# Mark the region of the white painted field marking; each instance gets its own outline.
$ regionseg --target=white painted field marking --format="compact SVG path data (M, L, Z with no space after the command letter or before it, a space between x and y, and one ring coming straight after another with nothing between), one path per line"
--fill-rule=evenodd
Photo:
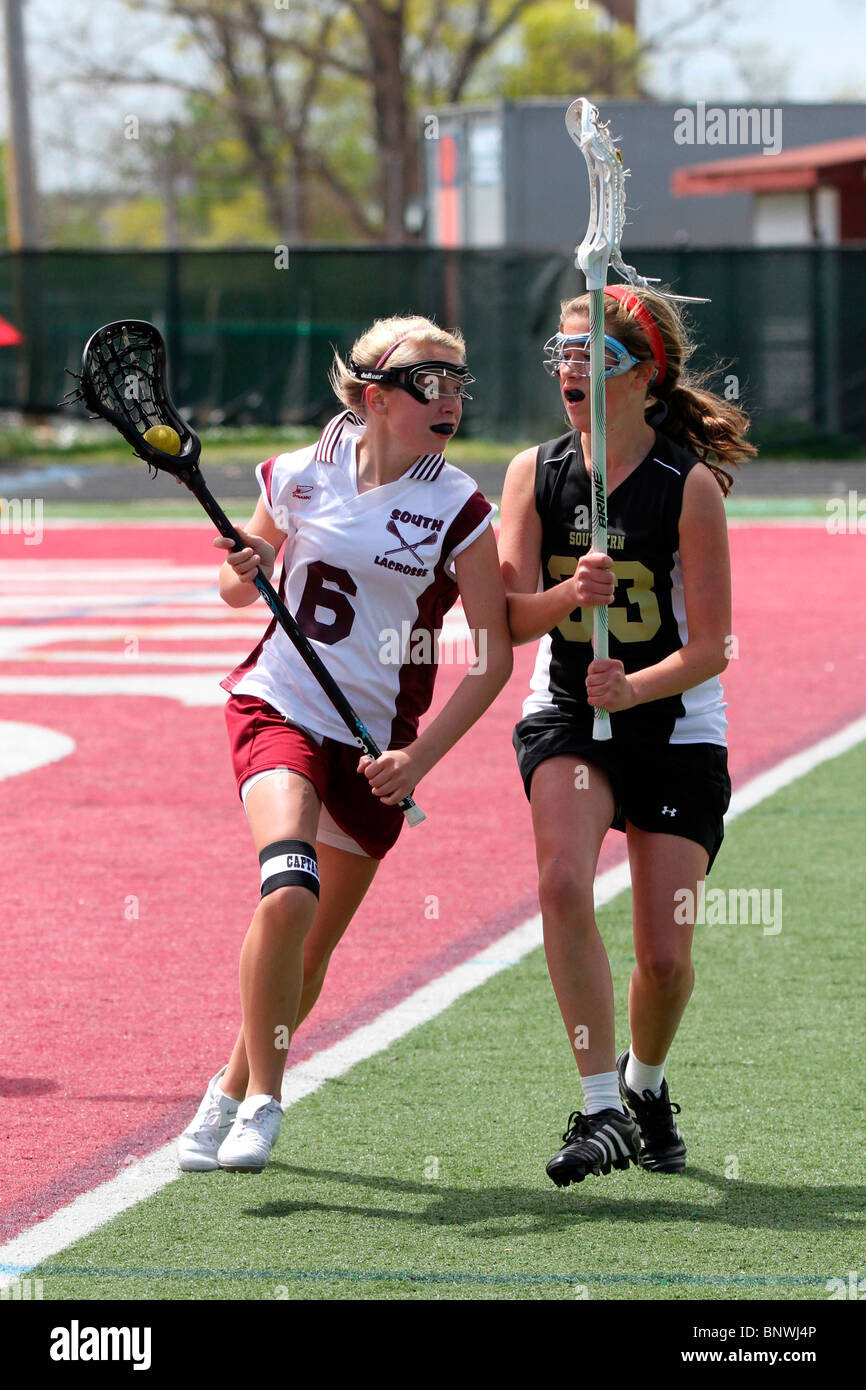
M172 652L163 650L109 651L78 650L73 649L31 652L18 658L31 664L62 665L78 664L85 665L119 666L135 670L150 666L203 667L217 670L221 676L244 660L248 653L248 647L240 649L202 653ZM135 634L128 634L127 641Z
M541 918L538 914L473 957L417 991L367 1025L286 1072L280 1100L287 1108L386 1048L401 1037L440 1014L463 995L471 991L542 944ZM47 1218L0 1247L0 1289L9 1285L17 1278L182 1176L176 1166L176 1144L172 1142ZM866 739L866 716L757 777L734 795L726 820L732 820L829 759L835 758ZM595 906L607 904L631 883L626 861L599 875L595 885Z
M116 560L30 560L26 563L0 560L0 661L18 671L0 677L0 695L87 697L100 695L169 698L187 706L221 706L226 700L218 680L236 666L264 633L272 618L263 600L243 609L231 609L218 598L216 564L182 565L172 561ZM438 659L444 664L469 664L470 634L459 600L444 618ZM66 673L63 666L105 667L105 674ZM156 676L148 668L185 668L185 675ZM204 644L204 650L186 651L189 642ZM146 645L156 639L164 649L155 651ZM196 674L204 669L214 672L211 677ZM34 666L46 668L35 674Z
M68 676L60 674L53 676L2 678L0 682L0 695L67 696L133 696L175 699L184 706L193 707L223 706L228 697L219 684L215 672L207 675L133 674L126 675ZM229 671L231 663L227 662L224 670Z
M4 720L0 720L0 780L13 777L63 759L75 750L76 744L72 738L55 730L36 725Z

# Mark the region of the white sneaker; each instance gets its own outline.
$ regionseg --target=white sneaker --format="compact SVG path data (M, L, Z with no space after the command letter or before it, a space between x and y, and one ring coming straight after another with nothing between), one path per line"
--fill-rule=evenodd
M248 1098L239 1105L233 1126L219 1148L217 1157L220 1168L237 1171L261 1171L266 1166L279 1133L283 1112L282 1107L271 1095L257 1095Z
M217 1152L221 1144L229 1133L238 1111L240 1102L223 1094L217 1084L228 1068L224 1067L211 1080L195 1117L178 1141L178 1167L184 1171L206 1171L218 1169Z

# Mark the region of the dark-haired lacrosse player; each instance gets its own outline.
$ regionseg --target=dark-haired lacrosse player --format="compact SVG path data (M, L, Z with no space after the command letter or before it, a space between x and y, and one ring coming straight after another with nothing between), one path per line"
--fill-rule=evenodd
M364 755L281 628L273 622L249 658L222 683L231 692L226 711L234 769L261 868L261 895L239 958L242 1026L228 1064L213 1077L197 1114L178 1144L180 1168L260 1171L267 1163L282 1120L281 1087L290 1039L319 996L330 958L404 823L398 805L480 716L508 679L513 660L492 521L493 509L465 473L446 463L442 451L459 426L466 387L474 380L466 366L463 340L421 317L379 320L355 344L348 364L336 355L331 383L346 409L328 424L317 444L278 457L258 466L261 497L242 537L246 548L227 557L220 573L220 595L232 607L248 606L259 596L251 581L259 564L269 577L283 549L282 597L384 754L374 762ZM419 631L433 639L459 592L479 657L444 707L419 736L417 723L432 699L435 664L416 664ZM232 542L218 537L214 545L228 550Z
M542 638L529 694L513 738L533 820L546 953L550 976L582 1082L585 1109L569 1116L562 1149L547 1164L548 1175L560 1186L637 1162L654 1172L682 1172L686 1153L665 1082L667 1056L693 987L692 923L681 920L684 888L696 892L720 848L731 789L727 769L725 704L719 677L727 663L731 616L729 560L723 499L732 480L725 466L756 452L743 438L748 423L740 410L683 375L689 346L676 308L643 289L611 285L604 291L605 379L607 423L608 554L592 553L588 295L563 303L559 331L546 345L548 369L557 376L570 430L558 438L521 452L510 464L503 495L500 551L514 643ZM593 887L602 840L610 826L626 833L632 883L635 963L629 994L630 1047L615 1061L614 1002L609 962L594 916ZM609 657L592 659L592 608L608 605ZM611 740L593 740L593 711L600 706L611 713Z

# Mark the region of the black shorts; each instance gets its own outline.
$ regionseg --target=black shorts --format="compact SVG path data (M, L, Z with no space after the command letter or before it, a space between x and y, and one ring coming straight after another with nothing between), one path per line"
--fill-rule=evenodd
M713 744L660 744L612 739L608 741L587 740L562 713L554 710L530 715L517 724L513 737L520 773L529 799L533 772L544 760L560 756L574 757L576 766L586 764L588 778L594 766L606 772L615 797L615 812L610 827L625 832L626 821L646 832L672 834L700 843L709 853L708 873L724 838L723 818L730 802L731 784L727 770L727 748Z

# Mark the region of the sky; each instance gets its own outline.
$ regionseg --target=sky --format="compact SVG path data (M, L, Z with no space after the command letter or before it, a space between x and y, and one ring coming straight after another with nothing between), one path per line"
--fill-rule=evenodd
M734 0L724 7L724 18L711 18L690 28L679 51L654 65L654 84L658 97L734 101L748 95L731 50L756 70L778 74L778 90L760 88L764 100L782 99L793 102L825 102L837 100L866 100L866 2L860 0L755 0ZM638 0L638 31L645 37L702 7L703 0Z
M143 65L177 79L196 77L195 58L176 50L171 31L157 18L133 13L119 0L26 0L26 23L40 184L43 189L97 186L111 178L101 154L107 136L116 136L128 114L137 114L143 122L166 120L182 111L180 94L130 83L98 94L83 81L82 58L113 63L133 76ZM866 100L866 0L726 0L722 12L695 23L650 66L650 87L658 99L732 103L759 97L762 102ZM638 0L638 32L646 38L703 9L708 0ZM5 77L0 77L0 133L7 127Z

